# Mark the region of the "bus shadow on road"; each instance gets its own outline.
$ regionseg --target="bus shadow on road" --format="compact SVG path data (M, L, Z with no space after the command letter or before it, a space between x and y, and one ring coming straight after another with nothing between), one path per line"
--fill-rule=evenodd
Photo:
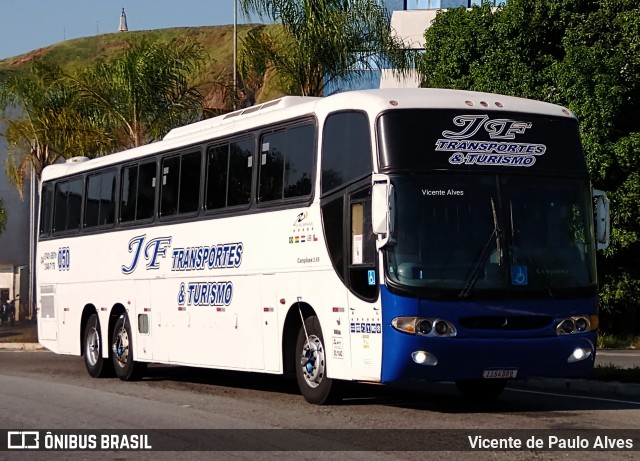
M540 413L578 411L619 410L640 409L640 401L613 396L549 390L543 391L516 385L508 386L499 398L485 400L466 398L459 393L454 383L430 382L418 385L392 386L374 386L380 388L368 398L363 395L344 399L350 404L355 405L370 404L385 405L416 410L423 410L451 414L480 413Z
M619 410L640 409L640 402L602 395L588 395L577 393L554 391L542 391L515 385L507 387L501 396L492 400L477 400L465 398L459 393L454 383L446 382L423 382L388 386L364 383L342 382L339 390L343 398L334 404L340 406L387 406L452 414L479 413L518 413L559 412L587 410ZM301 397L298 388L295 376L208 369L180 366L153 365L148 368L145 380L152 381L183 383L197 385L191 389L199 392L215 394L218 388L224 388L225 394L241 393L247 390Z
M215 386L238 390L239 391L244 389L295 395L299 393L296 381L294 376L287 376L226 370L201 368L182 366L152 365L146 371L144 380L163 381L171 381L211 386L207 390Z

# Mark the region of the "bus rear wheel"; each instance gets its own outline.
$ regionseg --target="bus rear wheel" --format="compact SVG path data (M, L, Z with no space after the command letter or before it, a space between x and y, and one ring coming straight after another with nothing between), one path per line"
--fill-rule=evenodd
M333 402L338 398L337 391L337 383L326 375L326 352L322 333L318 318L314 315L304 320L304 325L300 327L296 344L296 377L301 393L308 403L321 405Z
M133 358L133 352L132 337L130 323L127 316L123 314L117 319L114 330L112 341L112 350L113 364L116 376L123 381L130 381L140 379L146 367L146 363L135 362Z
M479 401L487 401L496 399L503 391L507 382L505 379L485 379L483 380L468 380L456 381L456 385L461 394L466 398L467 398Z
M99 320L97 314L92 314L89 318L84 330L83 339L84 350L83 352L86 369L91 377L98 378L112 376L113 372L113 368L110 361L104 359L102 355L103 349L103 343L100 330Z

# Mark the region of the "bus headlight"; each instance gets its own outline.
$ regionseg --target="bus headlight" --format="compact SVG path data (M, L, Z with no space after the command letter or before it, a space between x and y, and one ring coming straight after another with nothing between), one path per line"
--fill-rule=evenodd
M427 335L432 332L433 326L430 320L426 319L423 319L418 322L418 333L423 335Z
M405 317L397 317L392 320L391 324L393 328L401 332L416 335L432 337L452 337L457 335L457 331L454 325L449 321L437 318Z
M571 316L567 318L559 319L556 329L556 335L565 335L576 334L593 331L598 328L599 321L597 315L584 315Z

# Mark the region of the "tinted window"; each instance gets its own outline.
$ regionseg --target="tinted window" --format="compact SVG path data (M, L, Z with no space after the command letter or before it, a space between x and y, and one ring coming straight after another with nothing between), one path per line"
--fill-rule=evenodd
M200 152L195 152L163 159L162 164L161 214L161 216L170 216L178 214L193 212L198 211L199 201L201 161L201 156Z
M265 135L261 139L261 161L259 195L259 200L263 202L288 198L306 196L310 194L312 186L311 181L313 166L314 134L314 125L303 125L290 128Z
M322 165L321 187L323 193L344 185L372 172L372 160L370 132L366 115L362 113L350 112L331 114L327 119L324 127L322 149Z
M341 195L326 203L322 204L322 220L326 242L330 257L335 270L343 281L345 277L344 270L344 240L343 223L345 222L344 215L344 197Z
M156 178L156 163L154 161L146 163L127 167L122 170L120 209L120 219L124 222L152 218L154 213Z
M51 184L44 184L42 188L41 199L40 222L39 230L40 236L48 236L51 232L51 220L53 209L53 188Z
M584 176L588 172L580 141L577 121L573 118L536 115L523 113L469 110L444 110L408 109L390 111L382 114L378 121L378 136L380 148L380 171L453 170L480 171L485 170L508 172L513 171L529 174L537 172L572 172Z
M92 227L113 224L115 219L115 204L116 176L114 171L110 171L94 175L88 177L87 181L85 209L85 227Z
M206 208L210 210L223 208L229 206L249 204L251 194L252 166L252 141L249 137L241 140L216 146L209 149L207 159L207 181Z
M56 233L73 230L78 230L80 226L82 203L83 180L81 178L58 183L55 188L54 219L54 226L53 231Z

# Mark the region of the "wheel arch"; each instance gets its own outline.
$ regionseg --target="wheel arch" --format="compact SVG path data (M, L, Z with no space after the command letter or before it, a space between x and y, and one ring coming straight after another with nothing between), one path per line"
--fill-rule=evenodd
M111 356L111 342L112 340L116 322L121 315L128 315L127 310L122 303L116 303L112 308L109 316L108 329L107 344L109 344L109 356Z
M298 332L303 323L300 315L302 311L302 316L305 320L309 317L313 316L317 316L317 314L310 304L303 301L299 301L290 306L286 316L283 329L282 342L283 373L295 373L296 343Z
M99 317L97 309L92 303L89 303L84 306L81 318L79 332L79 343L80 355L83 356L84 354L84 335L86 327L90 317L95 313Z

